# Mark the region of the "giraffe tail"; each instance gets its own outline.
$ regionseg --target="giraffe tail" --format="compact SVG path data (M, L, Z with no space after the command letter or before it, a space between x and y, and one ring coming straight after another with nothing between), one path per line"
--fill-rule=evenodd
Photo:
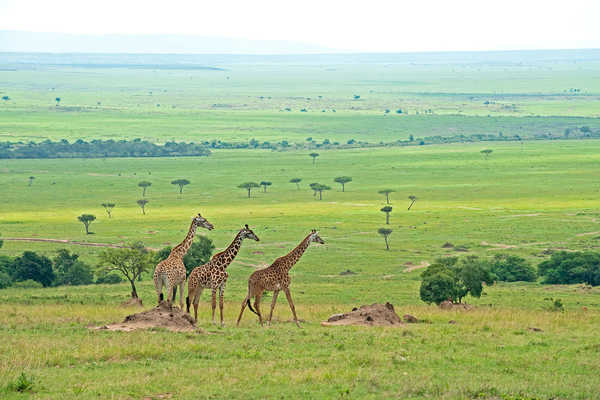
M190 300L188 295L186 298L186 310L188 314L190 311Z
M257 315L259 314L253 309L253 308L251 304L250 299L247 299L247 304L250 310Z

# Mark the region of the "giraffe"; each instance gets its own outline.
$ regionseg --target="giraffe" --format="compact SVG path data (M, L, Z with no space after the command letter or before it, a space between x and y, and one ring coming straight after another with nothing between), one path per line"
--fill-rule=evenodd
M188 296L186 299L187 312L190 313L190 303L193 303L194 309L194 321L197 322L197 315L199 299L204 288L208 288L212 289L212 316L213 324L215 324L216 292L219 289L219 305L221 326L223 326L223 301L224 291L228 276L226 269L235 258L241 246L243 240L247 238L259 241L259 239L250 228L246 225L238 233L230 245L223 251L213 256L209 262L201 266L196 267L190 274L188 280Z
M202 227L211 230L215 227L199 214L192 220L187 236L183 241L172 249L168 257L157 265L153 275L155 287L158 297L159 305L163 299L162 287L165 286L167 291L167 304L170 308L174 299L174 292L179 284L180 290L180 307L183 311L183 287L186 276L186 269L183 262L183 258L191 246L197 227Z
M289 271L298 261L308 247L311 242L323 244L325 243L319 236L317 231L313 229L309 235L305 237L298 246L285 256L278 258L267 268L255 271L249 278L248 283L248 293L241 306L241 310L237 322L238 327L247 304L251 311L258 315L259 321L262 327L263 321L260 309L260 300L264 291L274 291L268 322L270 325L279 290L283 290L285 293L292 312L296 325L300 327L299 323L289 289L291 279L289 275ZM250 300L253 296L255 299L254 305L256 310L252 308Z

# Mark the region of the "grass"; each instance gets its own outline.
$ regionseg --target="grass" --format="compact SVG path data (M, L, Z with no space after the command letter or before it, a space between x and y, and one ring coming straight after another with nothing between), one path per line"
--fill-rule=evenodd
M405 265L450 255L491 257L500 252L523 256L535 265L559 249L599 251L600 219L597 174L600 140L483 143L321 151L314 167L307 152L219 151L202 158L1 160L0 237L6 239L0 253L13 256L30 249L52 257L60 247L76 251L85 262L96 265L101 248L58 243L11 241L5 238L46 238L117 244L138 240L155 249L181 241L194 214L200 212L216 226L214 232L201 231L222 250L246 222L262 240L245 244L228 270L224 330L211 326L207 292L201 300L200 325L209 335L173 333L158 329L133 333L93 331L87 328L119 321L138 309L120 307L129 294L128 284L0 290L0 398L231 398L584 399L597 398L600 343L595 333L600 322L600 289L576 285L545 285L538 283L496 283L479 299L466 299L476 307L469 311L444 311L419 301L419 270L405 273ZM215 139L228 140L348 140L387 141L409 137L486 133L528 136L583 126L598 129L596 63L587 59L574 64L553 56L553 61L459 63L416 65L390 63L318 65L307 63L230 63L223 71L80 68L42 64L36 71L22 64L0 71L0 94L12 97L0 105L0 140L25 140L142 137L155 141ZM248 310L239 329L234 326L249 274L290 250L314 227L327 244L311 246L292 271L292 295L304 328L295 328L285 296L279 296L273 327L261 328ZM408 313L426 322L394 328L322 327L319 322L360 304L393 302L399 315ZM146 308L157 301L149 275L137 287ZM263 180L274 182L265 194L259 187L249 200L239 183ZM151 181L145 216L135 202L142 197L138 181ZM385 205L384 187L394 189L389 227L380 208ZM331 186L319 202L307 185L314 181ZM96 215L88 236L76 218L84 212ZM388 252L377 228L393 228ZM180 178L190 179L181 197L171 181ZM344 191L332 180L337 176L352 176ZM103 202L116 202L112 220L104 213ZM265 296L261 308L268 311L271 295ZM494 150L487 160L479 151L487 148ZM447 241L463 251L441 248ZM302 178L300 191L289 179ZM408 109L409 115L396 115L395 109ZM418 196L409 212L409 195ZM577 96L567 91L574 87L583 89ZM433 114L415 114L431 107ZM340 275L349 268L355 275Z

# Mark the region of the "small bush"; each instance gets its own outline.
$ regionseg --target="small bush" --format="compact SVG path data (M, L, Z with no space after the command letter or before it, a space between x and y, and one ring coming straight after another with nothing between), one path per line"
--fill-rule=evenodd
M112 274L108 274L104 275L98 277L95 283L98 284L116 284L122 282L122 278L120 276L110 273Z
M23 372L14 382L10 382L7 386L8 391L23 392L30 391L33 389L34 379Z
M529 264L525 259L517 256L501 254L496 254L492 263L492 273L495 273L497 281L504 281L509 282L524 281L531 282L535 281L537 277L537 273L534 267Z
M12 280L10 276L6 273L2 271L0 271L0 289L3 289L11 286L12 284Z
M41 288L44 286L39 282L30 279L26 280L13 283L13 287L17 288L30 289L37 288Z

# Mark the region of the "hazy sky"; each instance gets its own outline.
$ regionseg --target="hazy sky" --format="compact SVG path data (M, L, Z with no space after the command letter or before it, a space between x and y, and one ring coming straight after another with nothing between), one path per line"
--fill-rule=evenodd
M288 1L284 0L242 0L238 1L218 0L166 0L162 1L146 0L0 0L0 30L101 34L110 33L166 33L267 40L288 40L309 43L334 50L376 52L580 48L600 48L600 0L498 0L494 1L484 0L394 0L390 1L368 0L357 1L317 0Z

